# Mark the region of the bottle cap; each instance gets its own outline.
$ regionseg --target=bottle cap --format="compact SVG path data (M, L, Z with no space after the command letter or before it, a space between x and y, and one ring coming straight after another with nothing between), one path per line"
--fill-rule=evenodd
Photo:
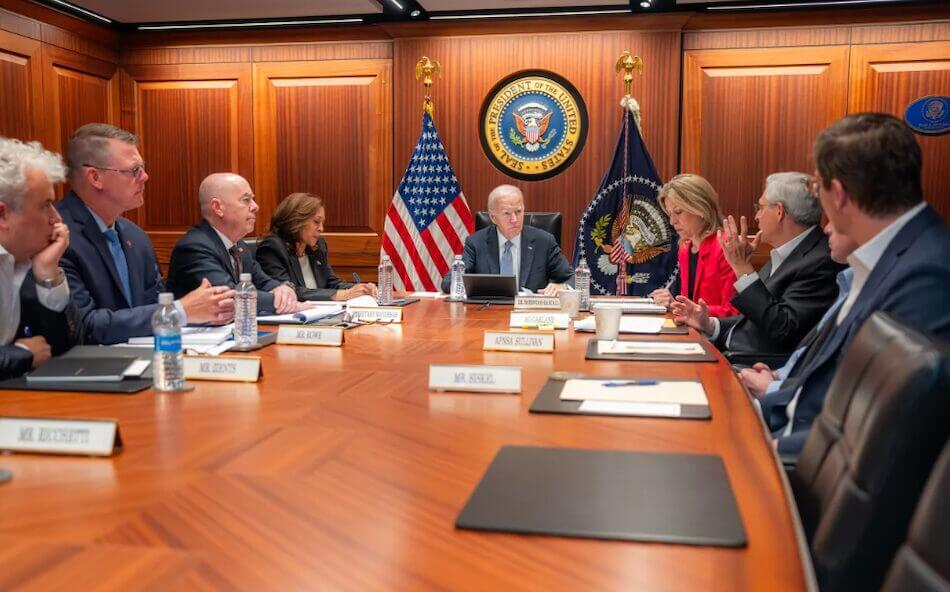
M168 305L174 303L174 294L170 292L164 292L159 294L158 301L159 305Z
M252 275L249 273L241 273L239 279L242 282L251 282L252 280Z

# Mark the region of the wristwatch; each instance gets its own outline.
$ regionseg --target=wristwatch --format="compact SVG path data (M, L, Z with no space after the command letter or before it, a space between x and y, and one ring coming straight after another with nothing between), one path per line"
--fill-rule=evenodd
M51 289L56 287L62 284L66 279L64 271L61 267L57 269L57 274L51 279L41 279L35 278L38 285L42 287L47 289Z

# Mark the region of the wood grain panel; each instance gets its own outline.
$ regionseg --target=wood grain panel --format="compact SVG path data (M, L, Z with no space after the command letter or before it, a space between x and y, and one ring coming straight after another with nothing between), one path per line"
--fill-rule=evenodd
M224 45L157 48L128 48L122 52L122 64L176 64L199 63L299 61L349 59L384 59L392 57L392 42L388 41L368 41L357 43L312 43L261 45Z
M819 131L845 114L846 107L848 47L818 47L814 48L745 50L707 50L684 52L683 123L681 171L702 174L717 188L724 213L753 217L753 205L761 194L766 176L779 171L813 171L812 144Z
M358 266L362 273L371 273L378 261L379 243L385 213L392 196L392 125L391 62L387 60L330 60L321 62L279 62L254 65L255 151L256 190L261 206L258 222L261 231L268 228L272 212L281 199L294 191L308 191L320 194L326 202L328 221L326 238L333 253L333 265Z
M776 47L844 45L848 44L850 39L850 27L822 27L761 29L716 31L684 32L683 39L683 50L739 48L772 48Z
M41 63L41 44L31 39L0 31L0 136L16 138L26 141L35 140L43 141L44 120L43 111L43 85Z
M396 103L394 178L397 183L407 167L408 158L419 137L422 112L423 87L413 76L414 65L423 54L442 63L442 77L434 84L435 121L451 163L472 210L485 210L490 189L502 183L512 183L524 189L527 211L559 211L564 215L562 245L570 258L580 214L595 193L612 157L622 116L619 104L624 88L613 67L619 55L626 49L642 57L646 65L644 75L635 79L633 93L641 105L645 141L661 176L666 179L675 172L677 157L680 35L676 33L629 32L611 32L397 40L395 49ZM551 70L575 84L587 105L590 125L587 143L577 160L563 174L538 182L518 182L495 168L484 154L478 136L478 114L483 101L493 85L515 71L534 68Z
M945 41L950 40L950 21L941 21L910 24L892 25L887 24L856 26L852 27L852 44L864 44L883 43ZM945 18L950 18L950 7L946 11Z
M903 118L906 107L916 99L931 95L950 96L950 42L891 44L854 46L851 51L851 89L849 99L849 112L878 111L890 113ZM945 222L950 223L950 177L947 173L947 164L950 159L950 134L937 136L916 135L923 154L922 178L925 198L940 212Z

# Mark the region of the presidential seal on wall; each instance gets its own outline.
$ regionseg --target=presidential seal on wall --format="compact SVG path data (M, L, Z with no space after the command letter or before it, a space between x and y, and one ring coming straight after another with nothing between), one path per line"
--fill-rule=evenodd
M479 134L484 151L494 166L506 174L521 180L542 180L563 172L579 155L586 140L588 121L586 106L577 89L565 79L551 72L540 70L531 70L516 73L503 79L490 91L481 108L479 118Z

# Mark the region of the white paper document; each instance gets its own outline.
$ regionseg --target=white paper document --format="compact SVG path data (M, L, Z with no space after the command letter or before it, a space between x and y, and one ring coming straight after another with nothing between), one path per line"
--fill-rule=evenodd
M694 381L648 381L633 379L617 378L604 380L592 379L573 379L567 381L560 395L561 400L576 400L585 401L592 400L637 403L659 403L683 405L709 405L702 383Z
M346 301L346 306L348 309L352 307L379 307L378 301L374 297L367 295L362 295L350 300Z
M409 297L414 298L420 298L443 299L449 295L439 292L413 292L409 294Z
M211 346L219 344L231 338L234 327L233 323L221 326L195 327L184 327L182 330L182 337L181 339L183 348L198 346ZM139 346L152 346L154 343L154 336L147 336L145 337L136 337L132 338L128 341L128 345Z
M672 342L650 341L597 341L598 354L662 354L671 356L702 355L706 352L700 343L694 342Z
M682 408L680 404L650 403L621 402L594 400L587 400L582 402L578 408L578 412L585 413L630 416L680 417Z
M334 304L320 303L311 308L300 312L281 315L264 315L258 317L258 321L263 324L305 324L341 313L343 310L343 304Z
M597 304L605 303L608 304L653 304L654 302L652 298L648 297L597 297L595 296L591 298L592 303Z
M619 329L620 333L635 334L659 334L664 325L665 318L656 316L621 316ZM595 332L595 317L592 315L582 320L574 321L574 331Z
M663 314L667 312L666 307L648 302L626 302L604 301L592 303L592 306L615 308L621 308L624 314L630 314L645 313L654 314Z

